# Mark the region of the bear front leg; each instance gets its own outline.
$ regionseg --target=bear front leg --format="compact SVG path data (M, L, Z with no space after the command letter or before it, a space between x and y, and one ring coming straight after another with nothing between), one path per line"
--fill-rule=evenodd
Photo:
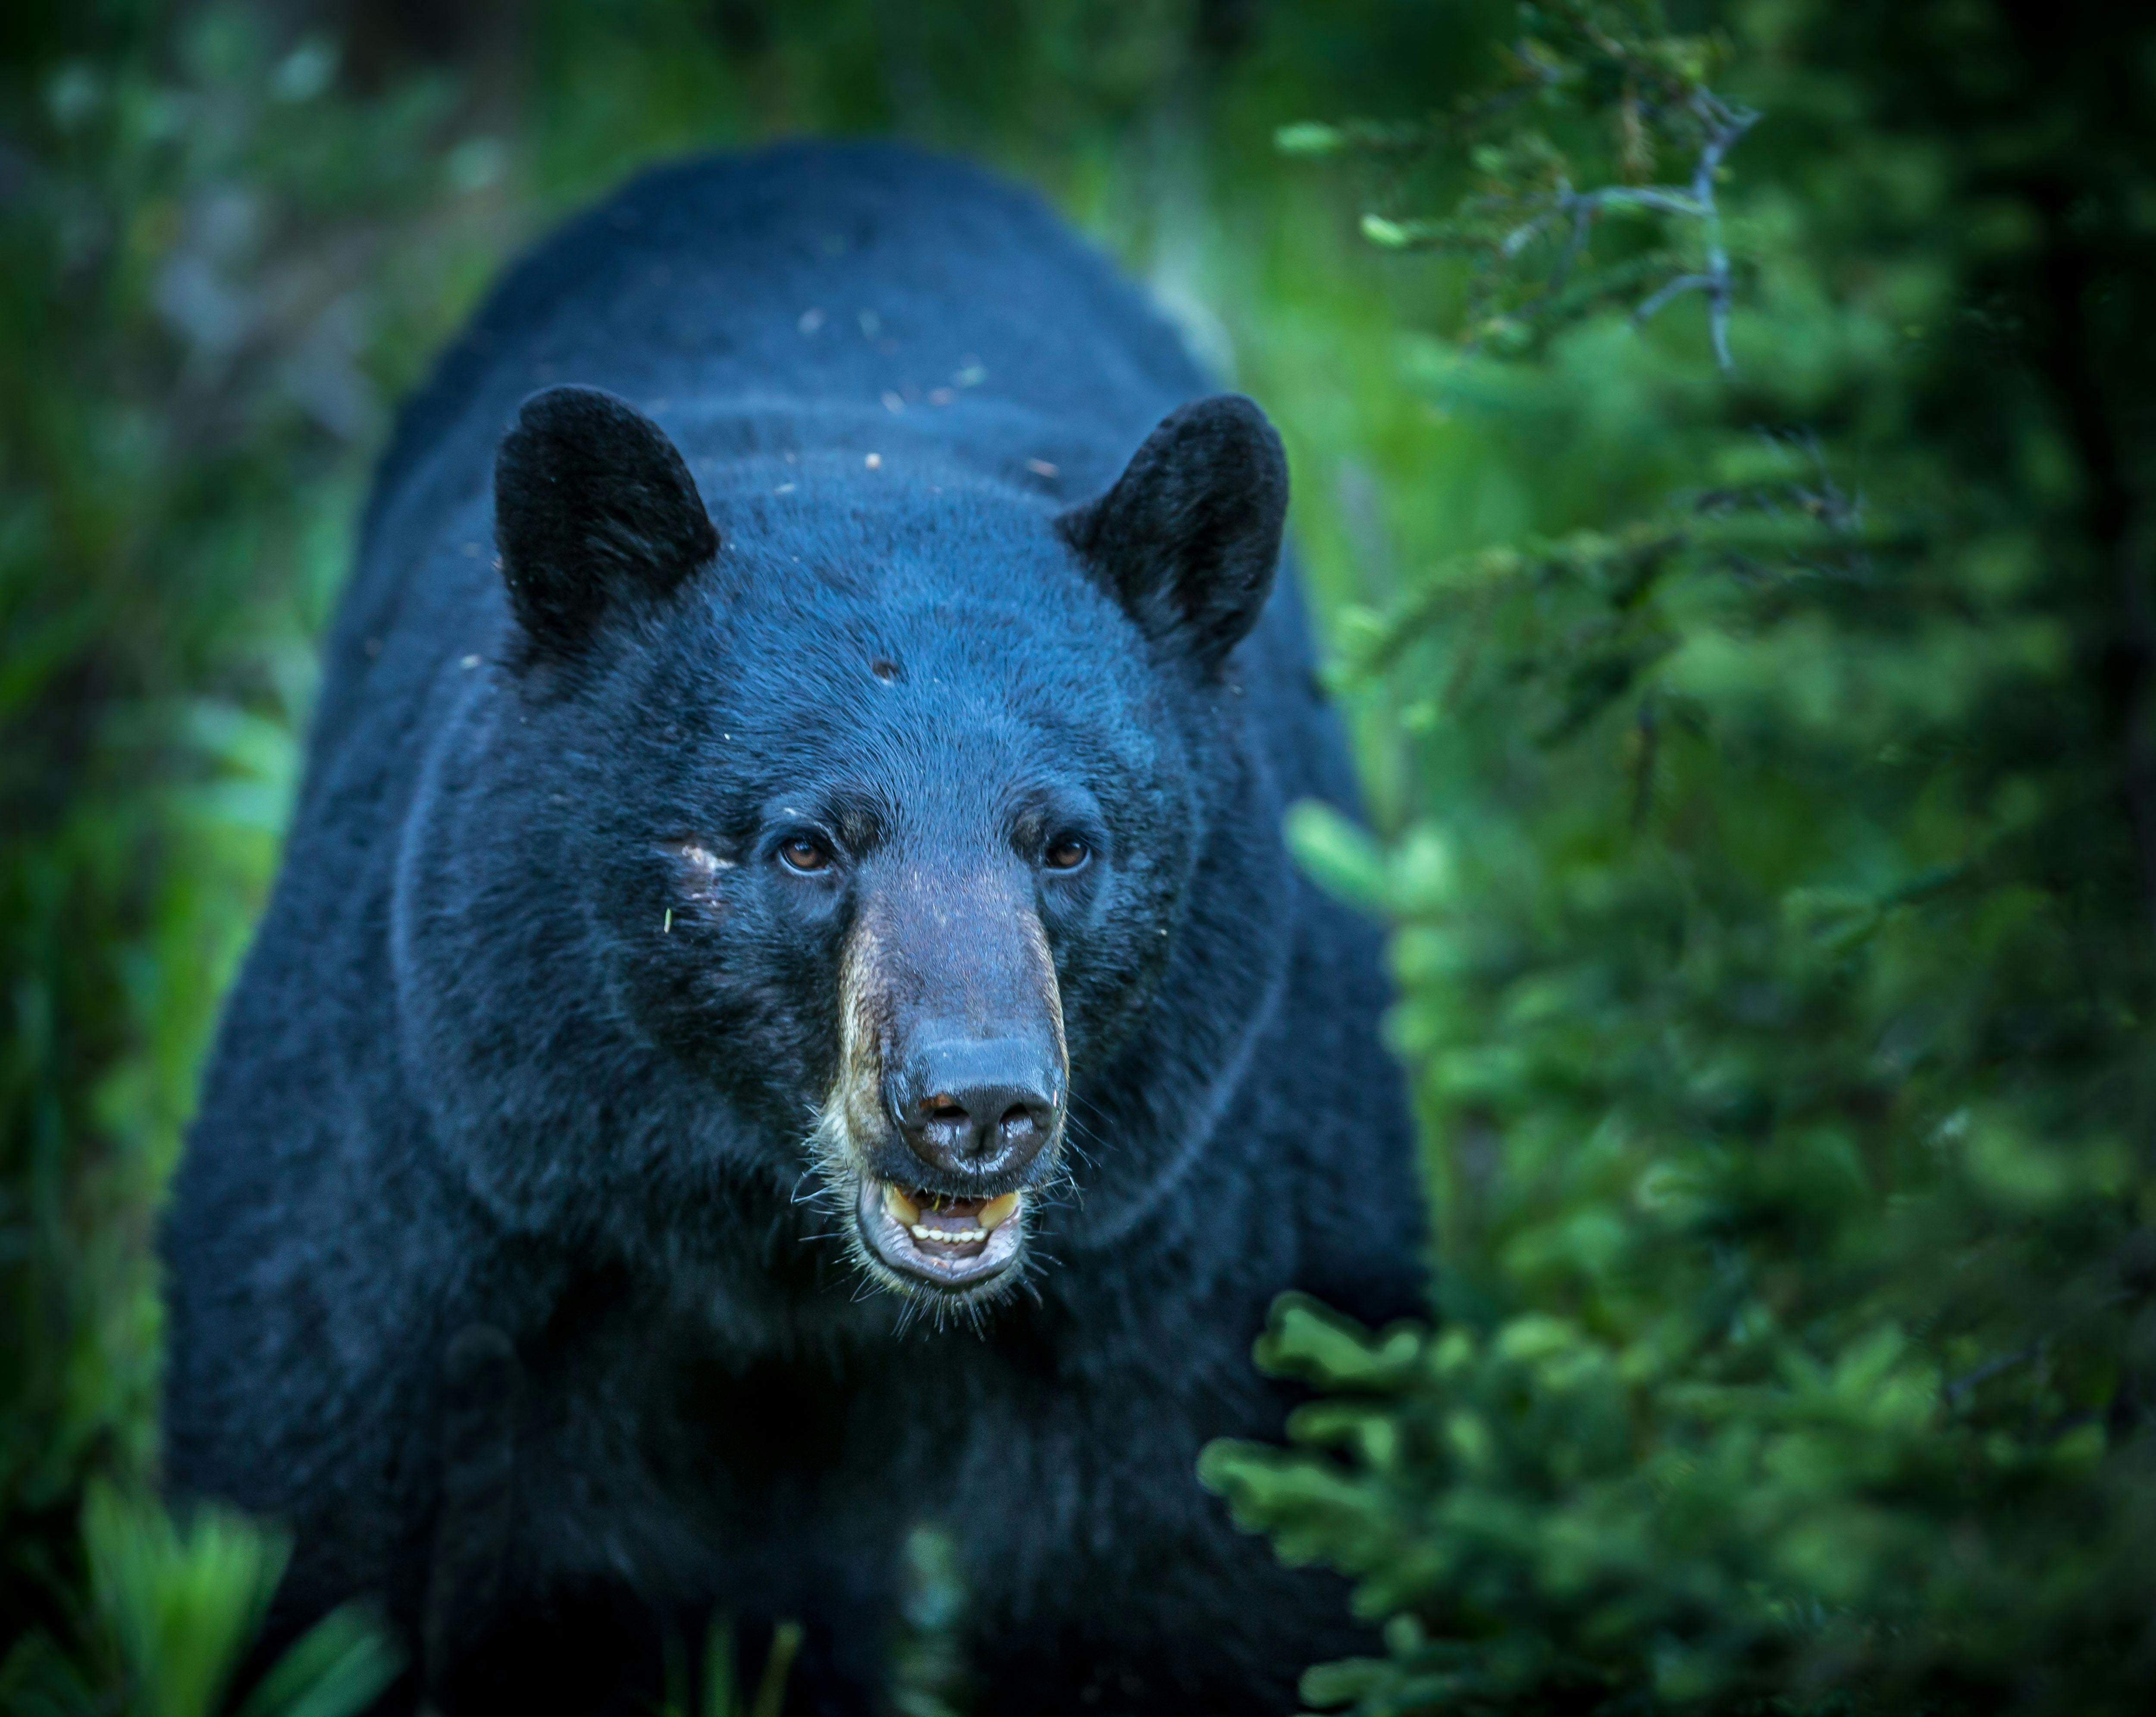
M524 1370L507 1335L490 1324L474 1324L460 1330L449 1344L444 1363L439 1504L419 1632L423 1711L433 1713L457 1708L449 1684L459 1659L498 1617L516 1527L515 1487L516 1447L524 1395Z
M1311 1663L1373 1651L1375 1640L1349 1620L1346 1582L1325 1571L1282 1568L1261 1541L1223 1535L1204 1541L1154 1542L1151 1557L1070 1569L1060 1601L1036 1601L1023 1608L988 1606L973 1632L970 1660L981 1691L974 1717L1152 1717L1204 1713L1209 1717L1278 1717L1301 1709L1296 1683Z

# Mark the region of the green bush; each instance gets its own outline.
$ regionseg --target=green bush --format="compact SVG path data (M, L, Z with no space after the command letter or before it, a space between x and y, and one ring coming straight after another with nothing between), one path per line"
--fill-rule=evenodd
M264 1620L290 1555L290 1541L225 1511L203 1509L182 1529L154 1502L126 1499L100 1480L88 1488L81 1520L89 1589L69 1652L43 1631L25 1635L0 1667L0 1708L28 1717L90 1717L116 1709L147 1717L347 1717L365 1709L398 1675L403 1660L382 1626L359 1606L347 1605L322 1619L263 1673L237 1704L227 1698Z
M472 281L470 240L407 248L388 234L446 201L439 168L429 155L451 93L439 80L413 81L380 102L339 95L330 44L309 39L275 51L261 21L235 10L195 9L186 21L81 19L100 50L0 64L0 132L10 177L0 211L0 1652L85 1576L77 1524L85 1481L100 1474L134 1493L152 1477L158 1318L150 1236L211 1027L274 865L314 681L313 639L341 575L349 527L390 388L401 384Z
M1295 830L1312 871L1389 918L1402 998L1393 1022L1432 1138L1438 1321L1373 1334L1296 1300L1278 1308L1260 1363L1315 1389L1283 1448L1217 1445L1204 1476L1288 1556L1346 1570L1389 1654L1312 1671L1306 1699L1363 1713L1722 1710L2125 1712L2143 1708L2156 1660L2149 1432L2156 1262L2149 1021L2156 893L2149 357L2133 319L2155 279L2156 183L2144 122L2156 31L2066 7L2038 18L1982 0L1857 11L1805 0L1732 7L1709 36L1672 36L1652 5L1559 0L1525 7L1499 85L1430 122L1297 126L1284 147L1383 166L1407 151L1453 160L1468 182L1450 216L1378 203L1363 226L1378 244L1452 255L1456 337L1409 339L1400 365L1430 409L1424 458L1481 466L1427 505L1467 539L1345 630L1342 680L1389 712L1404 811L1381 845L1309 810Z

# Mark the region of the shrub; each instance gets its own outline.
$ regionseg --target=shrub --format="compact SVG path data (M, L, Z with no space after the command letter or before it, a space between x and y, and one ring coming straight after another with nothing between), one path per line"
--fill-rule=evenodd
M1808 0L1735 6L1714 34L1674 35L1651 4L1560 0L1523 8L1500 84L1435 121L1293 127L1285 147L1358 162L1383 188L1418 152L1454 162L1465 192L1444 218L1378 202L1363 227L1379 245L1455 255L1453 335L1407 340L1402 369L1430 407L1430 438L1474 437L1496 507L1453 506L1469 541L1348 627L1340 678L1397 721L1409 812L1379 845L1311 810L1294 830L1306 863L1394 925L1395 1034L1429 1125L1438 1241L1435 1323L1372 1334L1302 1301L1278 1308L1260 1362L1313 1387L1284 1448L1216 1445L1203 1474L1287 1555L1346 1570L1388 1655L1312 1671L1305 1697L1363 1713L1820 1709L2092 1712L2139 1709L2156 1658L2148 1432L2156 1247L2149 1031L2156 860L2148 347L2133 320L2153 280L2144 21L1972 0L1857 12Z

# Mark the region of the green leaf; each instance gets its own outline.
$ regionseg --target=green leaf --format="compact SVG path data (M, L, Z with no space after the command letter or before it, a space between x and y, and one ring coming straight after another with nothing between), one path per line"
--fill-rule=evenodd
M1291 1292L1276 1298L1256 1350L1259 1366L1273 1375L1298 1377L1332 1388L1395 1389L1416 1374L1424 1341L1424 1331L1411 1324L1396 1324L1379 1336L1307 1296Z
M282 1654L237 1711L234 1717L353 1717L367 1709L403 1671L405 1656L387 1625L368 1608L354 1602L332 1611Z
M1283 831L1291 853L1312 878L1346 902L1372 912L1382 911L1387 900L1387 872L1383 856L1368 834L1330 806L1315 799L1303 799L1289 808Z
M126 1499L101 1481L90 1487L84 1503L83 1532L97 1621L112 1641L144 1717L213 1717L227 1685L259 1630L289 1556L289 1540L228 1511L205 1505L181 1529L153 1500Z
M1318 158L1336 154L1345 147L1345 139L1339 128L1322 123L1305 121L1280 126L1273 135L1276 151L1285 156L1303 158Z

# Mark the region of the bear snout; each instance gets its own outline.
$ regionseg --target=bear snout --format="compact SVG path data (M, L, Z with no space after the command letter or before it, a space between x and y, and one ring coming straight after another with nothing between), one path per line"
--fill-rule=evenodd
M853 1195L861 1260L885 1285L978 1296L1016 1279L1029 1221L1027 1190L1055 1172L1065 1124L1069 1073L1057 973L1038 916L1010 891L910 875L870 893L853 926L841 971L842 1052L838 1081L816 1133L827 1183Z

